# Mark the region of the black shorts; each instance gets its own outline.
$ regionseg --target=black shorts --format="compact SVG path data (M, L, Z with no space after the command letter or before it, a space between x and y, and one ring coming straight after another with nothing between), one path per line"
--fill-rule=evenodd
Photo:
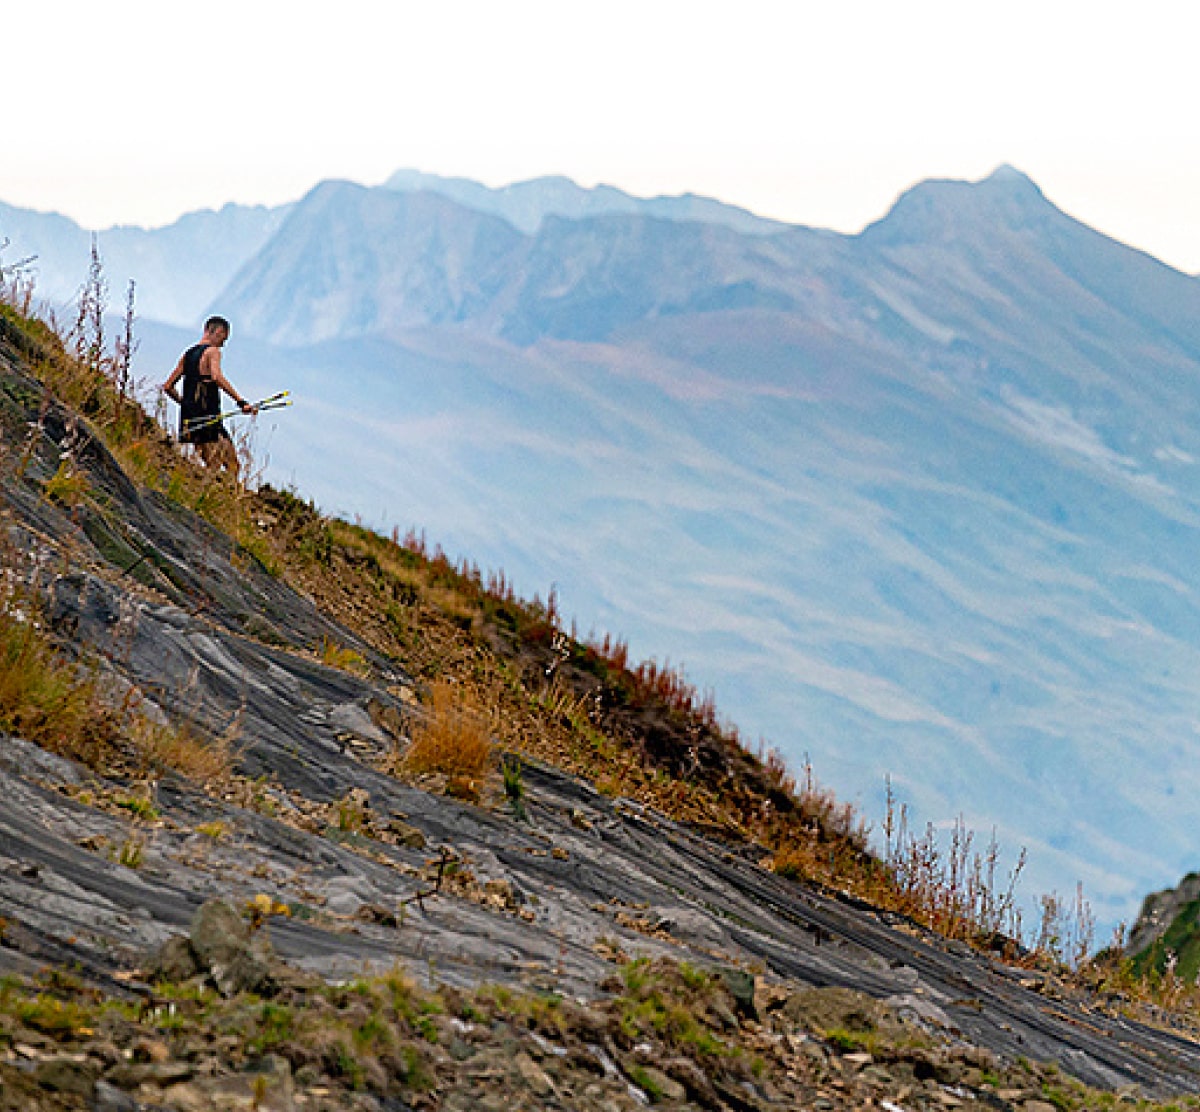
M192 431L181 430L180 437L181 442L199 445L199 444L214 443L220 440L231 440L228 432L224 427L223 422L218 421L203 426Z

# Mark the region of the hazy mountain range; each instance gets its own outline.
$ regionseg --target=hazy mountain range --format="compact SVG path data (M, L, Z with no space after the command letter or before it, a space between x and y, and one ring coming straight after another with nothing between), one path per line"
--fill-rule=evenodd
M927 182L906 193L884 219L855 236L774 224L704 198L640 200L551 178L502 190L406 172L379 188L327 181L290 208L196 214L167 229L99 234L113 288L136 276L144 315L140 370L160 379L211 306L235 321L226 368L246 394L291 387L298 404L263 431L269 474L336 510L386 525L423 526L450 550L508 570L528 593L554 584L582 625L629 634L635 652L680 660L750 737L761 734L877 818L886 773L923 822L955 817L1031 853L1028 889L1069 889L1082 878L1105 924L1134 914L1143 892L1173 882L1197 863L1192 806L1200 765L1200 282L1071 220L1021 174L1006 167L980 183ZM14 241L4 257L37 252L43 292L64 297L84 276L87 235L62 220L0 208L0 234Z
M291 206L272 208L226 205L221 210L189 213L168 227L151 230L123 225L105 230L98 237L110 287L110 305L123 308L129 278L136 279L135 299L138 314L164 322L191 323L206 304L218 297L233 274L268 241L287 216ZM13 265L29 257L39 293L60 303L74 298L86 277L92 234L61 215L18 209L0 202L0 244L7 243L0 265Z

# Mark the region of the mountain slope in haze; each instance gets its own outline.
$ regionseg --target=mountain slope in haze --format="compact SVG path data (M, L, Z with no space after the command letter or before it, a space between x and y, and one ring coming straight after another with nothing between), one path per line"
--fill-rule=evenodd
M1140 973L1151 971L1160 976L1170 972L1186 984L1195 984L1200 972L1200 873L1190 872L1175 887L1147 895L1138 916L1129 934L1127 950L1132 956L1134 968Z
M720 224L663 219L638 212L600 215L576 220L547 215L536 235L523 234L503 219L430 192L409 193L324 182L299 203L278 236L253 258L213 304L230 307L256 337L294 346L326 340L385 334L426 324L461 323L526 344L541 337L605 340L615 328L652 316L731 308L788 308L809 270L796 259L796 242L805 242L817 256L826 252L827 234L796 229L782 243L777 236L746 236Z
M463 208L433 193L407 194L368 189L350 183L330 182L317 187L292 212L278 235L242 270L214 304L239 306L239 326L252 335L294 345L334 338L388 332L418 324L451 322L468 317L492 300L505 281L504 265L524 239L507 221ZM291 276L283 287L265 278L271 273Z
M1069 892L1082 877L1105 926L1133 916L1140 894L1191 869L1196 852L1189 809L1200 742L1200 580L1193 556L1200 538L1200 282L1110 240L1059 211L1026 176L1005 168L981 182L924 182L858 237L789 229L766 237L631 214L543 221L536 234L508 234L459 204L425 202L418 246L360 254L352 244L377 242L363 214L401 228L395 213L421 196L311 195L218 303L258 335L243 355L268 386L286 380L304 400L268 445L275 475L295 479L325 505L381 523L413 523L536 589L552 581L583 625L627 632L640 652L681 658L740 723L780 744L795 761L810 752L841 795L879 813L888 772L922 821L960 813L1010 847L1029 845L1033 888ZM302 255L306 273L336 274L336 314L293 275ZM387 305L366 321L351 309Z
M217 211L209 210L189 213L167 227L152 229L121 225L95 233L110 286L110 296L114 309L122 307L129 278L136 280L136 310L139 315L167 323L193 326L206 305L226 286L240 267L264 246L280 225L291 206L268 207L227 204ZM22 209L0 203L0 241L9 240L2 262L10 266L33 255L29 270L36 279L38 295L64 305L74 300L87 274L93 234L64 216Z

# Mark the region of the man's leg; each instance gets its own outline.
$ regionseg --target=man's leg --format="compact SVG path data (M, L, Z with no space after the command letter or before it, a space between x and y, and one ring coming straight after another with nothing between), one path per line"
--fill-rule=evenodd
M215 458L223 470L229 470L236 481L239 477L240 463L235 445L230 437L222 430L222 435L213 445Z

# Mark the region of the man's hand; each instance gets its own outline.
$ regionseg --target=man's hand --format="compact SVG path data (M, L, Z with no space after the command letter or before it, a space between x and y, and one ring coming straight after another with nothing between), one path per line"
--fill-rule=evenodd
M257 414L259 408L243 399L239 399L238 402L239 407L242 413L252 416Z

